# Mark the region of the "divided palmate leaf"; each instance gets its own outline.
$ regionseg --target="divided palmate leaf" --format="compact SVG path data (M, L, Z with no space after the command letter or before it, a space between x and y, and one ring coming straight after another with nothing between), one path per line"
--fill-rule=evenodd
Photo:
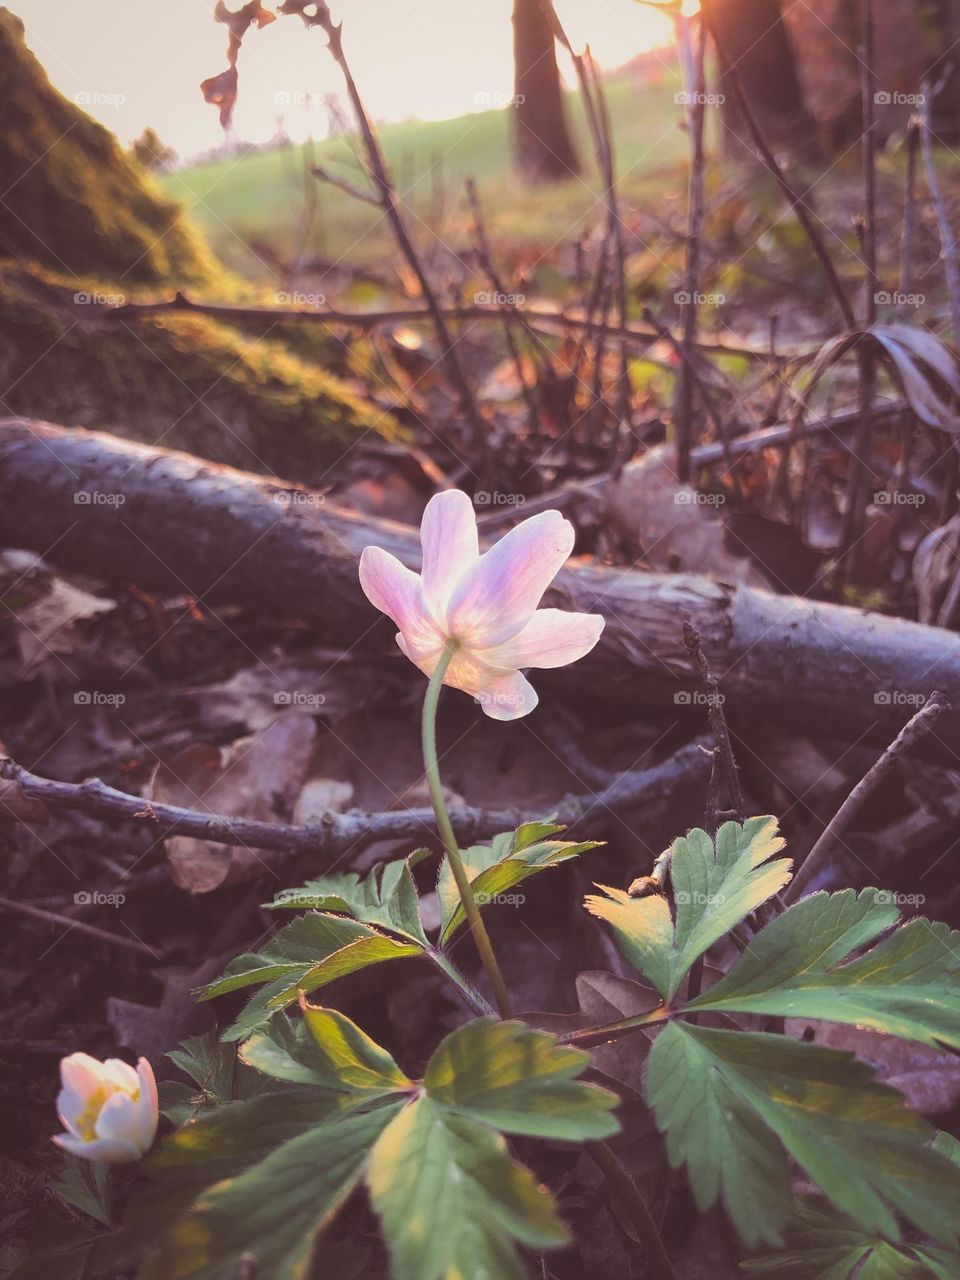
M267 1022L272 1013L296 1001L302 993L309 993L334 980L376 963L422 955L424 948L419 944L392 937L358 921L341 916L308 912L293 921L272 938L259 953L241 955L229 964L223 977L198 989L198 999L206 1000L249 985L266 983L222 1037L226 1041L242 1040Z
M195 1088L178 1081L162 1081L159 1086L161 1112L178 1125L191 1118L199 1108L254 1096L265 1084L263 1076L238 1060L235 1047L221 1042L215 1030L211 1029L202 1035L189 1038L180 1047L167 1055L175 1065L195 1082Z
M377 1109L340 1118L291 1138L243 1173L227 1177L204 1190L156 1250L150 1254L140 1274L140 1280L235 1280L247 1258L256 1257L256 1273L278 1280L301 1280L307 1275L319 1235L361 1177L374 1144L402 1108L401 1102Z
M267 909L284 910L313 908L322 911L342 913L358 921L384 929L426 947L428 943L419 913L419 900L411 869L431 854L427 849L420 849L407 858L391 861L372 871L363 879L353 872L326 875L309 881L299 889L282 891L271 903L263 904Z
M952 1248L956 1242L960 1169L926 1144L933 1134L921 1117L907 1109L897 1091L875 1082L869 1069L849 1055L763 1033L715 1030L671 1022L657 1037L648 1061L646 1092L659 1128L665 1135L671 1166L686 1164L697 1205L704 1212L721 1196L741 1236L751 1247L762 1241L779 1243L793 1203L788 1156L793 1158L828 1197L864 1231L899 1240L896 1210L933 1238Z
M836 893L815 893L801 900L761 930L729 972L709 990L691 1002L687 1008L810 1018L854 1024L935 1047L946 1045L960 1050L960 934L942 923L915 918L852 960L851 953L870 944L900 918L884 891L847 889Z
M670 1001L696 959L789 881L791 865L789 859L768 860L785 846L774 817L765 816L748 819L742 824L727 822L718 829L715 843L704 830L696 829L674 842L668 862L675 906L675 920L666 899L658 894L635 898L623 890L601 886L606 896L590 895L586 900L587 911L611 924L620 949L627 960L654 985L664 999Z
M472 846L461 853L476 901L481 907L508 892L533 875L596 847L598 842L573 842L548 839L563 828L551 822L530 822L521 825L513 832L502 833L494 837L490 844ZM452 874L444 860L438 881L441 915L440 943L444 945L466 920Z
M535 1249L565 1244L569 1237L548 1191L539 1186L532 1174L508 1155L504 1139L485 1126L453 1113L427 1094L402 1110L383 1133L373 1151L367 1178L373 1204L379 1215L391 1255L393 1280L444 1280L448 1277L495 1277L499 1280L525 1280L527 1273L516 1255L514 1240Z
M862 1230L857 1224L824 1201L810 1197L801 1201L785 1231L783 1249L759 1255L741 1264L749 1275L781 1277L786 1280L862 1280L951 1280L960 1274L960 1254L935 1248L909 1244L894 1245Z
M477 1019L450 1033L434 1053L427 1066L424 1083L430 1097L451 1111L480 1120L503 1132L575 1141L608 1137L620 1127L611 1113L619 1099L606 1089L574 1079L589 1065L589 1054L559 1045L553 1035L529 1029L522 1022Z

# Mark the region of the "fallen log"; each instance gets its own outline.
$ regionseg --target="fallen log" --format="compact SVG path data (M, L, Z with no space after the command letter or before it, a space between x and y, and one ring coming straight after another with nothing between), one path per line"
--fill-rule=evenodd
M417 568L420 550L415 529L341 510L312 490L205 463L187 455L129 443L109 435L17 419L0 420L0 545L35 550L57 566L116 582L135 583L147 590L188 593L212 611L227 602L311 624L318 642L395 654L392 625L374 611L358 587L357 560L363 547L377 543ZM700 633L706 658L718 677L732 728L752 717L800 732L884 746L935 688L954 706L960 706L960 638L952 632L861 610L734 586L695 575L658 575L573 561L557 578L544 603L603 614L608 623L594 652L571 668L536 674L538 688L588 700L603 715L629 718L667 712L669 720L703 725L705 714L697 673L682 640L681 623L688 618ZM954 765L960 752L960 715L947 711L918 751Z

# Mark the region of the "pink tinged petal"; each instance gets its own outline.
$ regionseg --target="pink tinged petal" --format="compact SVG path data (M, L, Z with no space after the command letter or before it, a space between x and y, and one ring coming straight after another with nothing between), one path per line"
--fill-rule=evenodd
M419 649L442 647L443 638L426 609L419 577L408 569L393 555L377 547L366 547L361 555L359 574L361 586L368 599L378 609L392 618L406 639Z
M121 1059L109 1058L103 1062L103 1075L105 1080L117 1088L130 1092L138 1091L140 1085L136 1070L129 1064Z
M486 648L500 644L516 635L532 616L550 583L571 553L575 539L574 527L557 511L547 511L527 519L510 531L469 569L453 592L448 611L449 632L470 648Z
M154 1073L150 1062L142 1056L138 1061L137 1070L140 1086L140 1096L138 1104L139 1120L139 1144L144 1153L150 1148L156 1135L159 1114L158 1101L158 1093Z
M601 615L570 612L550 608L539 610L514 637L494 647L475 650L476 656L486 664L502 671L513 671L524 668L555 668L577 661L594 648L604 628L605 620Z
M77 1157L114 1163L131 1163L139 1159L142 1153L133 1143L120 1139L96 1139L88 1142L67 1134L54 1136L53 1142L67 1152Z
M496 720L507 721L520 718L532 712L538 704L538 696L533 688L523 675L516 673L509 676L502 676L488 682L485 687L478 692L477 697L482 709L487 716Z
M85 1108L85 1098L73 1088L64 1088L59 1092L56 1105L58 1117L64 1128L74 1134L79 1134L75 1123Z
M137 1103L126 1093L116 1092L105 1103L100 1111L95 1124L96 1139L118 1140L130 1143L140 1148L138 1140L139 1114Z
M453 589L464 575L479 560L479 545L475 512L470 498L462 491L453 489L435 495L428 503L423 513L420 534L423 557L421 576L425 602L440 626L445 624L448 603Z
M84 1098L106 1085L106 1077L103 1063L85 1053L77 1052L62 1059L60 1066L61 1079L65 1088L72 1089Z

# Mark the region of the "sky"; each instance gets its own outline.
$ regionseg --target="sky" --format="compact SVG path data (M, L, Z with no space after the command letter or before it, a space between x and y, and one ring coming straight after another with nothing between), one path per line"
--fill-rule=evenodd
M199 82L225 69L226 28L213 22L213 0L4 0L25 24L27 41L56 87L129 143L149 123L184 160L219 145L223 138L215 109L202 102ZM512 0L330 0L334 18L344 22L343 43L369 110L378 121L445 118L506 103L512 91ZM238 138L262 143L276 134L281 116L284 130L293 140L327 135L327 95L342 95L342 79L318 30L308 31L296 17L281 17L267 28L249 31L240 56L240 94L233 125ZM671 41L670 20L651 5L633 0L556 0L556 8L576 49L588 42L601 66L613 69L643 51ZM573 83L572 70L565 66L565 81Z

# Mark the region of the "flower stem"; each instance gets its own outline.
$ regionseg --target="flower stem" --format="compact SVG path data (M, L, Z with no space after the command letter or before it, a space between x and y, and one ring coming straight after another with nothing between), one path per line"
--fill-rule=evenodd
M508 1018L512 1016L508 993L480 912L475 900L444 801L437 756L436 735L436 713L444 677L457 647L456 640L448 640L437 667L429 682L423 706L422 738L425 772L438 828L472 936L493 991L496 1005L501 1017Z
M609 1186L617 1196L627 1213L645 1254L647 1269L652 1280L675 1280L675 1274L661 1236L647 1203L640 1189L611 1147L606 1142L590 1142L587 1148L591 1157L600 1169Z

